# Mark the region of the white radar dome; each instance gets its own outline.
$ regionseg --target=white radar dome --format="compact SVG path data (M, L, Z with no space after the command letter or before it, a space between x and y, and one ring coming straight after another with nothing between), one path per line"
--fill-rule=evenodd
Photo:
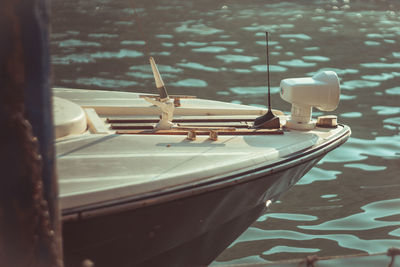
M300 129L307 130L315 127L315 120L311 120L312 111L312 107L315 107L323 111L333 111L338 105L340 97L340 83L337 74L332 71L325 71L318 73L312 77L283 79L280 85L281 90L280 94L282 99L292 104L291 114L291 118L287 123L287 127L295 129Z

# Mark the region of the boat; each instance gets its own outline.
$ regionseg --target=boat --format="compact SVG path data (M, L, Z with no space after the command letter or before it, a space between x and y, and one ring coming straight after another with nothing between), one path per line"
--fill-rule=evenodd
M348 126L338 123L335 115L327 115L312 119L312 107L329 111L335 109L339 101L340 91L339 80L335 72L326 71L307 78L284 79L281 83L280 97L292 104L291 114L269 109L179 95L168 95L154 62L150 59L156 80L157 94L61 88L53 88L58 178L59 182L64 258L66 266L175 266L202 266L210 264L222 251L244 231L276 200L291 187L328 153L342 144L349 138L351 131Z
M20 7L7 3L9 25L16 31L2 31L7 43L2 60L8 67L1 70L6 82L2 83L4 92L4 112L1 118L5 125L4 173L15 179L3 179L2 212L3 242L1 262L8 266L62 266L58 230L58 203L61 211L64 259L66 266L190 266L207 265L277 199L292 186L327 153L341 145L350 137L350 127L337 123L337 117L328 116L312 119L312 107L329 110L337 105L340 93L337 75L331 72L324 72L311 78L286 79L281 82L281 97L293 104L291 115L260 108L195 98L191 96L169 96L152 60L159 95L77 89L54 88L53 109L57 170L58 180L53 171L53 127L50 112L48 29L48 7L45 2L34 5L29 5L21 12Z

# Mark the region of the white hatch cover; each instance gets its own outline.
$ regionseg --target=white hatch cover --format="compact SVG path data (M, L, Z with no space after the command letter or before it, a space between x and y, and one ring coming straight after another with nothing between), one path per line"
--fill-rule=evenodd
M85 113L83 109L78 105L70 101L57 97L53 97L53 112L54 120L55 138L58 138L74 134L80 134L86 131L87 127L87 123Z

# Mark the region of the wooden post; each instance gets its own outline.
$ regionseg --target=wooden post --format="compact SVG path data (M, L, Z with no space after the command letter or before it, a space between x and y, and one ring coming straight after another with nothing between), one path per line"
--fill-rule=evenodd
M0 145L0 266L62 266L61 225L58 204L58 186L56 177L54 153L51 93L49 81L50 69L49 38L49 6L47 0L1 0L0 6Z

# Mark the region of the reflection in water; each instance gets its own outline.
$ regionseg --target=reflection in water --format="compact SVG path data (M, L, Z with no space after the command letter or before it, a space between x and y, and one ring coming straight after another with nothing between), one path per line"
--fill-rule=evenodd
M361 208L364 212L351 215L347 217L329 221L323 223L319 225L310 226L297 226L301 229L317 230L321 231L326 230L338 230L342 231L349 230L357 231L362 230L368 230L376 228L384 227L393 225L398 226L399 224L398 220L390 221L385 221L379 220L385 217L389 217L393 216L400 215L400 199L395 199L391 200L386 200L372 203L366 205ZM400 243L400 239L398 242Z
M316 181L324 181L333 180L337 178L337 175L341 174L342 172L335 170L326 170L316 167L315 167L309 171L309 173L300 180L297 184L298 185L303 185L310 184Z
M241 263L253 263L304 256L309 254L336 255L363 252L373 253L385 251L392 246L400 247L400 192L400 106L400 2L393 0L350 1L343 0L256 1L200 1L155 0L137 2L139 14L152 56L156 57L162 76L171 94L186 94L211 99L261 106L266 106L265 30L271 33L270 49L272 100L273 105L287 112L291 107L278 97L279 83L282 78L310 76L321 70L332 70L338 73L342 86L342 100L338 108L339 122L349 124L352 128L353 134L349 141L340 148L330 153L291 190L272 206L270 213L261 217L224 252L214 264ZM145 52L145 43L133 18L133 11L127 2L121 0L83 1L77 2L54 0L52 4L52 29L51 44L54 82L55 86L132 91L155 93L152 75Z
M392 88L385 90L386 93L390 95L400 95L400 87L394 87L396 88Z
M285 220L304 221L312 221L318 219L317 217L309 215L301 214L297 214L279 213L269 213L267 214L262 216L256 221L261 222L265 221L269 218L277 218Z
M376 171L385 170L386 168L386 166L375 166L366 164L354 163L352 164L344 164L344 167L357 168L367 171Z
M286 253L299 253L312 254L316 253L321 250L320 249L314 248L293 247L283 246L276 246L267 251L263 252L262 255L270 255L272 254L285 252Z
M337 242L340 247L345 248L349 248L354 250L358 250L357 253L363 252L370 253L378 253L384 251L391 247L398 247L400 244L400 240L394 239L378 239L364 240L359 238L353 234L307 234L295 231L281 230L263 230L252 227L246 231L246 235L244 234L237 239L233 244L233 246L240 242L251 242L273 240L277 239L290 240L294 241L296 244L303 245L307 243L303 241L319 239L325 239L331 241ZM288 251L277 251L274 253L283 253ZM343 229L338 228L334 230L339 231Z

